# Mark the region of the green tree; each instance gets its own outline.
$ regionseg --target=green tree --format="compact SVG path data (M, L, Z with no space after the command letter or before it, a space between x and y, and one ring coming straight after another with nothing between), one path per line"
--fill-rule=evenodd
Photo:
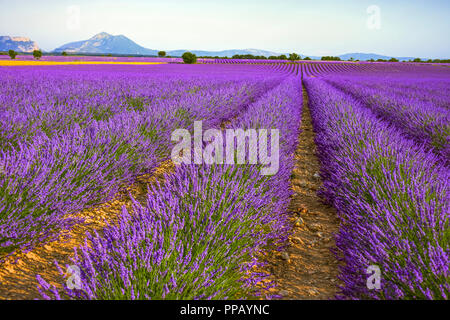
M399 62L399 60L395 58L391 58L391 59L387 61L391 62Z
M287 60L288 59L286 55L283 54L279 56L278 59L281 60Z
M8 56L9 55L11 59L15 59L17 55L17 54L18 53L13 50L9 50L8 52Z
M301 58L298 54L294 53L290 53L292 54L289 54L289 60L293 61L300 60Z
M42 52L39 50L34 50L33 53L33 57L36 59L40 59L42 56Z
M159 57L165 57L166 56L166 52L164 51L159 51L158 54Z
M67 56L67 54L64 50L62 53L62 56Z
M423 61L419 58L416 58L412 61L415 62L421 62Z
M183 52L182 58L184 62L184 63L188 64L192 64L196 63L197 59L196 55L190 52L185 52L184 54Z
M325 56L321 57L321 60L324 61L339 61L341 60L340 57L328 56Z
M310 57L306 57L302 60L311 60L311 58Z

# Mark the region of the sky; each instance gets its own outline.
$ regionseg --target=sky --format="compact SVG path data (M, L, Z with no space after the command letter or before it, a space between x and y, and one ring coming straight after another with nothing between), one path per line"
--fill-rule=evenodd
M191 50L217 50L254 48L283 53L293 52L310 55L336 55L355 52L376 53L391 56L409 56L425 58L450 58L450 0L307 0L228 0L224 1L206 0L131 0L125 1L105 0L16 0L12 1L0 0L0 35L28 37L37 42L42 49L48 51L69 42L88 39L101 31L116 35L123 34L143 47L160 50L186 49Z

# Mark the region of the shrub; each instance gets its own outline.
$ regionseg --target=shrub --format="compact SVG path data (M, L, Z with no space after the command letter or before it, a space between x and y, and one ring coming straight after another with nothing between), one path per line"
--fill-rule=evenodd
M182 58L184 62L185 63L189 64L193 64L196 63L197 59L196 55L190 52L185 52L184 54L183 52Z
M16 55L17 57L17 52L16 52L13 50L9 50L8 52L8 56L9 55L11 59L15 59Z
M40 59L42 56L42 52L39 50L34 50L33 53L33 57L36 59Z
M301 58L298 54L294 53L290 53L292 54L289 54L289 60L293 61L300 60Z
M340 57L328 56L324 56L320 59L323 61L339 61L341 60Z
M158 54L159 57L165 57L166 56L166 52L164 51L159 51Z

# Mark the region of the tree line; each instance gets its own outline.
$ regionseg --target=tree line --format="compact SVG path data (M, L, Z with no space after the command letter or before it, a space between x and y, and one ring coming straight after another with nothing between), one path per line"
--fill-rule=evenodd
M200 56L198 57L194 54L190 52L185 52L182 56L183 62L189 64L196 63L198 58L221 59L237 59L260 60L288 60L292 61L303 60L312 60L308 57L301 58L300 54L293 53L289 54L289 57L283 54L278 56L270 56L268 57L260 55L244 54L238 54L234 55L230 58L225 56L226 57L212 56ZM415 58L404 62L431 63L450 63L450 59L434 59L422 60L419 58ZM365 60L368 62L399 62L399 60L395 58L388 59L373 59ZM342 61L340 57L334 56L324 56L319 60L324 61ZM32 54L36 60L40 59L43 55L41 50L34 50ZM9 55L11 59L15 59L18 54L19 53L13 50L9 50L7 54ZM166 55L166 51L162 50L158 52L158 57L170 57ZM64 51L60 54L63 56L69 55ZM358 61L352 57L347 61ZM112 54L100 55L103 56L112 56ZM0 54L6 54L1 52L0 52Z

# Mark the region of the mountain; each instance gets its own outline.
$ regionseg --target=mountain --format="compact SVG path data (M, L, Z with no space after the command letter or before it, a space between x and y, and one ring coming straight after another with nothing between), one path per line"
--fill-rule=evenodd
M68 53L111 54L136 55L157 55L158 50L150 49L140 46L128 38L122 35L112 35L105 32L102 32L87 40L68 43L55 49L54 52L60 53L64 51ZM270 51L255 49L235 49L231 50L214 51L198 50L170 50L166 51L169 56L180 57L184 52L189 51L199 56L206 56L231 57L238 54L241 55L250 54L256 56L278 56L282 54ZM7 50L11 49L6 45L13 45L9 43L22 44L12 49L18 51L29 52L34 50L38 46L27 38L20 38L0 37L0 50ZM372 59L376 60L379 59L389 60L391 56L382 55L370 53L347 53L338 56L343 60L348 60L352 58L356 60L364 61ZM413 57L394 57L398 60L403 61L414 59ZM300 54L303 58L308 56L312 59L319 59L322 57ZM284 54L288 56L288 53L283 53Z
M392 56L388 56L370 53L346 53L348 54L339 55L342 61L343 60L348 60L352 57L355 61L356 60L364 61L372 59L376 60L379 59L388 60L392 58ZM413 57L393 57L401 61L407 61L415 58Z
M16 37L4 36L0 36L0 51L4 51L13 50L17 52L32 52L35 50L39 50L39 48L37 44L33 41L28 38L24 37Z
M150 55L157 55L158 50L153 50L142 47L123 35L111 35L105 32L102 32L87 40L68 43L55 49L54 52L81 53L115 54Z
M171 56L181 56L184 52L189 51L199 56L208 56L215 57L213 56L224 57L231 57L237 54L242 55L251 54L255 56L267 56L265 57L273 56L277 56L281 54L270 51L255 49L236 49L217 51L190 50L180 49L182 50L175 50L167 51L167 54Z

